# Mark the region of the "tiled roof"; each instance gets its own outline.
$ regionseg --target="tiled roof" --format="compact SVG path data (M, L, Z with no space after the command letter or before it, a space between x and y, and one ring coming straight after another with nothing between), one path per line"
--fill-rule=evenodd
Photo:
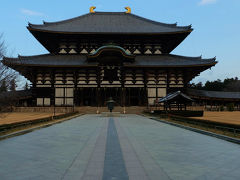
M44 54L46 55L30 56L20 56L17 58L3 58L3 62L4 64L9 66L13 65L40 66L85 66L97 65L96 62L87 61L87 56L85 55L62 55ZM135 57L135 61L132 63L125 63L125 66L134 66L145 67L143 66L150 67L154 66L161 67L169 67L196 66L212 66L216 64L217 63L215 59L216 58L208 59L203 59L200 57L189 57L173 55L166 55L162 54L164 55L139 55Z
M16 101L22 99L27 99L32 97L32 93L31 90L22 90L18 91L12 91L4 92L0 93L0 104L5 104L7 100L8 101Z
M56 22L51 23L45 22L41 25L35 25L29 23L28 30L40 30L54 32L80 33L164 33L187 32L191 32L192 30L191 26L177 26L177 24L167 24L154 21L132 14L121 12L98 12L94 13L90 13L74 18L62 21Z
M45 55L29 56L20 56L17 58L3 58L3 63L6 65L20 65L25 66L23 65L30 66L79 66L92 65L92 63L89 63L85 60L87 60L87 57L84 55L59 55L47 54L43 54Z
M180 91L176 91L178 92L170 93L166 96L160 99L159 102L160 103L174 101L180 101L189 102L193 101L190 97L184 94Z
M200 66L211 65L215 65L217 62L215 58L207 59L203 59L200 57L190 57L182 56L167 54L161 54L163 55L142 56L138 56L135 58L135 62L131 65L138 66L156 66L169 67L174 66L172 67L179 66Z
M187 92L190 96L204 97L211 98L229 99L239 99L240 101L240 92L232 92L216 91L208 91L202 90L188 89Z

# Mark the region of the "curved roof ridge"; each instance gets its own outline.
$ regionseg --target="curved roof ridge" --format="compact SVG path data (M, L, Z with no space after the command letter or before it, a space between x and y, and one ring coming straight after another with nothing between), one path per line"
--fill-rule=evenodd
M40 57L53 56L53 54L47 53L46 54L34 55L27 56L23 56L18 54L18 57L8 57L4 56L3 59L4 60L18 60L32 58L36 57Z
M18 57L9 57L3 56L2 61L9 60L18 60Z
M46 57L53 56L51 57L58 56L85 56L87 55L75 54L57 54L45 53L47 54L34 55L26 56L18 55L18 57L5 57L4 55L3 60L26 60L30 58Z
M83 15L68 19L64 20L62 20L54 22L49 22L43 21L43 24L33 24L29 22L28 25L30 27L34 26L38 27L44 26L48 26L62 24L74 21L75 20L88 16L102 14L109 15L107 14L116 15L122 15L131 16L138 19L143 20L150 23L157 25L161 25L163 26L177 28L189 30L192 30L192 25L184 26L177 26L177 23L170 24L166 23L159 22L154 20L150 20L150 19L139 16L131 13L119 12L100 12L96 11L95 13L91 13L83 14Z
M63 23L70 22L77 19L84 17L91 14L92 13L86 13L88 14L83 14L83 15L68 19L64 20L62 20L54 22L48 22L43 20L43 24L33 24L29 22L28 25L33 26L45 26L43 25L47 26L50 25Z
M195 56L197 57L188 56L178 55L172 54L168 54L168 55L176 57L180 57L188 59L192 59L203 60L216 60L216 57L212 58L202 58L202 56Z
M46 53L46 54L32 55L28 56L18 55L18 58L24 58L35 57L39 57L50 56L48 55L52 56L54 55L50 53Z
M188 28L190 26L191 28L191 25L187 26L177 26L177 22L172 24L164 23L153 20L151 20L147 18L142 17L134 14L129 14L127 15L131 15L137 18L150 22L156 24L164 25L169 27L184 28Z

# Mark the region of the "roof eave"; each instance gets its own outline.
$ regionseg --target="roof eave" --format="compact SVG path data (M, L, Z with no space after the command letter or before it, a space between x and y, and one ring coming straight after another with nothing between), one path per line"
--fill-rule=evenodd
M144 35L154 35L171 34L175 34L188 33L190 34L193 30L194 29L180 30L182 31L165 32L149 32L151 33L147 32L70 32L60 31L56 31L41 29L36 28L28 26L27 25L27 29L31 32L34 31L47 33L62 34L101 34L99 35L104 34L124 34L129 35L127 34L133 35L131 34Z
M169 68L167 67L172 68L176 68L180 67L178 68L187 67L209 67L209 68L214 66L218 63L216 62L212 62L214 63L206 64L202 64L186 65L144 65L124 64L124 66L129 67L158 67Z

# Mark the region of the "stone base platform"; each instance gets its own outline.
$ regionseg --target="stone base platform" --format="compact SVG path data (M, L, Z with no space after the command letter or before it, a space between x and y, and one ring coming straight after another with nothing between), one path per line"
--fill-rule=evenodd
M13 110L15 112L41 112L50 113L54 113L54 111L57 113L68 113L76 111L80 113L89 114L100 114L103 112L108 112L110 111L106 108L108 107L99 107L85 106L81 106L79 107L14 107ZM118 112L122 113L123 114L140 114L145 110L148 108L145 106L134 106L126 107L116 106L113 111L113 113Z

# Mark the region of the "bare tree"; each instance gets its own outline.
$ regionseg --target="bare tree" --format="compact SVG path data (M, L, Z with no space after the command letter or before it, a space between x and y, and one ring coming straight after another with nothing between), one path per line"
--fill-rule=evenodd
M17 79L18 74L17 73L17 72L10 68L9 68L6 66L0 61L0 88L1 86L0 91L5 91L9 90L10 86L11 86L11 82L16 79ZM3 39L3 34L0 34L0 60L3 58L6 53L6 48L5 43Z
M3 34L0 34L0 57L1 59L4 55L6 51L6 50L5 44L3 38Z
M24 90L28 90L29 89L29 85L27 81L24 86Z
M5 43L3 39L3 34L0 34L0 111L8 111L9 107L13 106L16 102L17 101L17 97L16 93L11 93L7 91L11 90L15 90L15 80L17 79L18 75L18 73L12 69L6 66L1 62L2 58L6 55L6 48Z
M9 86L10 91L16 91L16 87L17 87L15 79L12 79L10 82L10 88Z

